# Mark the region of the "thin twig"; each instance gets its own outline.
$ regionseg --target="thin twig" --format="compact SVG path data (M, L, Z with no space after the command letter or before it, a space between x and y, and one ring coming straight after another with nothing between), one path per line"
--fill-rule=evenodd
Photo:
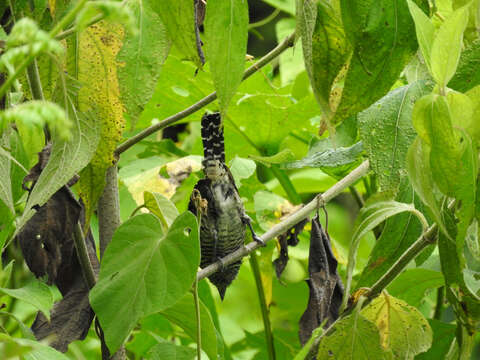
M266 302L265 294L261 278L261 275L256 255L252 254L250 258L250 262L256 285L262 317L263 322L264 326L264 330L267 347L268 359L271 360L276 360L275 352L273 335L270 322L269 315L269 311Z
M367 174L369 167L369 162L366 160L350 173L325 192L316 196L313 200L280 223L274 226L260 237L265 243L272 239L285 232L302 220L308 217L310 213L316 209L320 205L327 203L350 186ZM218 261L204 268L197 273L197 279L200 280L211 275L223 267L240 260L262 245L257 242L252 242L230 254Z
M116 156L118 156L132 146L154 133L194 113L217 99L217 93L213 92L196 103L185 109L173 115L166 118L158 123L151 126L145 129L139 133L133 136L118 146L115 152ZM295 33L290 34L284 41L263 57L256 63L248 68L244 73L243 80L247 79L249 77L272 60L274 59L294 44L295 37Z

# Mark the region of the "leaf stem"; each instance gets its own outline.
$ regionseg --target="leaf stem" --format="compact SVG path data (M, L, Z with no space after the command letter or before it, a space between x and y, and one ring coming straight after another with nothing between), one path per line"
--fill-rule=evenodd
M260 237L265 243L285 232L299 222L308 217L311 212L334 198L350 186L367 174L369 170L369 160L365 161L321 195L320 193L310 202L281 222L275 225ZM258 242L251 242L245 246L226 256L220 260L200 270L197 274L197 279L200 280L211 275L223 267L235 262L246 256L256 249L261 246Z
M194 113L218 98L216 92L213 92L189 107L147 128L119 145L115 151L116 157L127 150L132 146L154 133ZM282 53L288 48L293 46L295 38L295 33L292 33L280 44L264 56L256 63L249 67L244 73L242 81L245 80Z
M272 164L270 168L272 172L279 182L282 187L286 193L289 199L292 204L297 205L303 203L300 197L292 183L290 179L284 171L279 169L278 165Z
M266 25L267 24L271 21L273 20L280 14L281 10L278 8L276 8L273 12L263 19L257 22L249 24L248 27L249 30Z
M201 360L202 339L201 336L201 322L200 307L200 303L198 293L198 281L196 278L194 282L193 292L195 308L195 312L197 324L197 359Z
M78 258L84 277L89 289L93 288L96 282L96 278L88 253L86 245L85 240L81 226L79 222L75 224L73 236L74 242Z
M269 360L276 360L275 352L273 336L269 316L269 311L266 302L265 294L262 282L261 277L260 271L256 254L252 253L249 259L254 277L257 290L257 293L260 305L263 322L264 326L264 330L267 347L267 351Z

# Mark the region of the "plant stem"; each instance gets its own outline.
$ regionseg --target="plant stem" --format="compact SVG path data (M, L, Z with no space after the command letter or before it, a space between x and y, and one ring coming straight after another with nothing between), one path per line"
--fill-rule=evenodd
M274 11L265 18L257 22L249 24L248 27L249 30L266 25L267 24L271 21L273 20L280 14L281 10L278 8L277 7Z
M118 187L117 165L108 168L106 175L106 184L103 193L98 202L98 210L100 253L101 259L105 251L112 238L114 233L120 224L121 223Z
M55 39L60 41L64 39L77 32L77 30L75 26L73 26L68 29L56 35ZM89 27L99 22L105 18L105 14L101 14L96 16L90 20L86 26L87 27Z
M117 156L127 150L132 146L154 133L194 113L214 101L217 97L216 92L213 92L196 103L185 109L173 115L166 118L158 123L151 126L145 129L139 133L133 136L118 146L115 152ZM244 72L243 81L281 54L288 48L293 46L295 38L295 33L293 33L271 51L260 59L259 61L251 66Z
M65 27L72 22L77 14L81 11L85 4L86 4L87 0L79 0L73 9L62 18L49 33L49 35L53 38Z
M313 200L281 222L275 225L260 237L265 243L272 239L285 232L299 222L308 217L311 212L334 198L350 186L367 174L369 169L369 163L367 159L355 169L325 192L316 196ZM197 274L197 279L200 280L211 275L223 267L239 260L261 246L258 242L251 242L218 261L200 270Z
M264 327L265 339L266 340L268 356L269 360L276 360L275 352L273 336L269 316L269 311L266 302L265 294L261 278L261 275L256 254L252 253L250 256L250 262L254 277L257 290L261 311Z
M367 295L368 299L370 300L378 296L403 270L423 249L436 241L436 236L438 228L437 224L434 224L426 230L401 256L389 269L370 289Z
M362 208L364 205L364 201L361 195L358 191L354 186L350 186L349 189L359 208Z
M435 309L434 313L433 318L437 320L441 320L442 315L443 311L443 305L445 294L444 287L442 286L437 289L437 296Z
M86 245L85 240L81 226L79 222L77 222L74 229L74 242L77 253L78 258L84 277L89 289L93 288L96 282L96 278L88 253Z
M200 303L198 293L198 281L196 278L194 282L193 292L195 308L195 312L197 324L197 360L201 360L202 339L201 338L201 322L200 307Z
M297 205L302 203L301 199L295 188L287 175L283 170L279 169L278 165L273 164L270 169L279 182L282 187L287 194L288 198L292 204Z

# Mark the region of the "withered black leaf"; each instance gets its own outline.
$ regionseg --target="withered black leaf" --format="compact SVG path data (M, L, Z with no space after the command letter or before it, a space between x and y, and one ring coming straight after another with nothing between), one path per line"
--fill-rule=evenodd
M278 258L273 261L277 277L279 280L287 264L289 259L288 252L288 246L295 246L299 243L298 235L303 231L304 227L308 221L308 219L305 219L295 225L286 232L277 237L280 245L280 253Z
M299 322L299 333L300 341L303 345L307 342L311 335L313 330L320 326L326 319L325 327L327 327L338 318L340 305L341 305L344 290L343 285L337 271L337 262L332 251L328 234L322 227L317 214L312 221L308 268L310 277L307 281L309 288L309 299L307 307Z
M42 207L37 207L37 211L26 224L17 236L27 265L36 277L47 277L47 283L56 285L63 296L62 300L56 303L52 309L50 322L39 312L32 326L36 338L40 340L49 337L51 346L62 352L67 351L68 344L74 340L83 339L86 335L94 316L88 300L89 289L85 280L78 260L73 237L75 227L78 222L83 223L84 211L82 204L77 201L68 186L62 186ZM31 170L23 182L32 181L34 186L48 160L49 148L47 147L39 155L39 161ZM94 271L98 273L99 267L93 236L89 230L85 240L88 252Z

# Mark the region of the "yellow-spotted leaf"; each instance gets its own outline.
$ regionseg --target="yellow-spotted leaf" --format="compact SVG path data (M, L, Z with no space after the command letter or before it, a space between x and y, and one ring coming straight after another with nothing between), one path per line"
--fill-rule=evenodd
M117 144L120 140L124 126L123 107L120 101L119 85L117 78L117 66L116 57L122 45L123 31L122 26L101 22L88 28L80 35L79 46L80 61L79 66L79 80L83 86L79 93L79 105L81 111L93 113L101 128L101 138L95 154L90 163L80 174L80 193L86 207L86 222L88 225L89 219L104 188L106 170L113 165L115 161L113 153Z
M376 324L380 332L380 342L382 347L386 350L392 350L395 359L413 359L415 355L427 351L430 347L432 343L432 331L428 322L418 310L401 300L384 293L375 299L365 308L361 311L361 315Z

